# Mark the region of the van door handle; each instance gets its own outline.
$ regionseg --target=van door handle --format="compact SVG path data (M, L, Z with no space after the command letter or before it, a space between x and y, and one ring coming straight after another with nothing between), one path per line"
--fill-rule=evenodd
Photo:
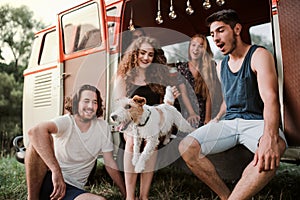
M62 73L61 75L61 79L65 79L70 76L72 75L69 73Z

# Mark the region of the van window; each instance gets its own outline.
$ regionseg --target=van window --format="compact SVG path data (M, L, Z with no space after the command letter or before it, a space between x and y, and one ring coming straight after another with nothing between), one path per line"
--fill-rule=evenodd
M251 43L263 46L268 49L268 50L274 54L273 38L272 33L272 27L271 23L267 23L263 24L254 26L249 29L251 39Z
M108 28L109 44L111 48L114 44L114 38L116 30L116 22L114 21L110 21L108 19ZM117 9L118 8L114 7L107 10L107 16L109 16L116 17L117 15ZM113 19L115 19L114 17Z
M249 31L251 39L251 43L254 44L260 45L265 47L272 53L274 53L273 41L272 36L272 28L271 23L266 23L264 24L258 25L250 27ZM167 58L167 62L170 64L179 62L183 62L188 61L188 49L189 41L184 41L186 42L178 43L162 47L164 51ZM224 56L219 50L213 41L213 40L211 36L207 36L207 37L209 44L214 56L214 60L217 62L223 59L225 57Z
M62 16L63 38L64 50L65 54L70 54L70 53L99 46L100 46L102 41L101 38L101 32L99 23L99 19L98 6L95 2L86 6L70 12Z
M39 42L37 41L39 41L39 37L37 36L36 36L33 41L33 45L32 45L30 58L29 62L28 67L29 68L36 66L37 66L37 62L38 64L37 60L39 52L39 45L38 47Z
M210 45L210 47L212 51L214 58L215 61L218 62L224 58L224 56L218 48L214 42L212 37L211 36L207 36L208 41Z
M166 57L169 64L173 64L179 62L184 62L188 60L188 49L189 41L185 41L185 42L174 44L162 47L162 48L164 51Z
M189 42L191 41L185 41L185 42L174 44L162 47L162 48L164 51L167 58L168 63L171 63L184 62L188 61L188 54ZM208 36L207 38L211 49L214 55L214 59L216 59L218 60L223 58L223 56L218 50L216 46L212 40L211 36Z
M58 46L56 34L56 32L55 30L45 34L43 40L42 45L42 49L40 58L39 63L41 65L56 61L58 58Z
M268 49L271 53L274 53L273 43L272 34L272 30L271 23L264 23L266 24L262 24L250 27L249 30L251 42L252 46L254 44L263 46ZM223 59L224 56L219 50L213 41L212 37L210 36L207 37L210 44L211 49L214 55L214 58L217 62Z

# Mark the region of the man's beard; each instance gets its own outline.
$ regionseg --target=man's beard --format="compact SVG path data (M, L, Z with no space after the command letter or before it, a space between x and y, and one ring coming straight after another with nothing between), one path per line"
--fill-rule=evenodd
M96 114L95 114L90 118L83 117L85 116L79 113L78 114L78 115L81 121L84 122L89 122L96 118Z
M237 41L235 37L233 37L233 40L231 44L232 44L232 46L230 50L231 51L229 51L223 55L228 55L232 53L236 48L237 44L236 46Z
M96 115L95 115L91 118L85 118L81 116L79 116L82 122L89 122L96 118Z

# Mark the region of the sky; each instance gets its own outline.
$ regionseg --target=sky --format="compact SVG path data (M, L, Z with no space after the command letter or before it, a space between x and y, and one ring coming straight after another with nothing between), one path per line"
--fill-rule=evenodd
M47 25L51 25L55 23L56 15L59 12L71 7L79 4L88 0L0 0L0 6L7 4L11 5L13 7L19 7L23 5L26 5L29 9L30 10L34 12L34 17L35 19L43 22Z

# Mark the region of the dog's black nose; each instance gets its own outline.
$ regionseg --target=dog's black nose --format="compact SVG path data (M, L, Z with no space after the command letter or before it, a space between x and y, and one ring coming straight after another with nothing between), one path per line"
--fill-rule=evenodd
M117 115L112 115L111 117L114 122L117 118Z

